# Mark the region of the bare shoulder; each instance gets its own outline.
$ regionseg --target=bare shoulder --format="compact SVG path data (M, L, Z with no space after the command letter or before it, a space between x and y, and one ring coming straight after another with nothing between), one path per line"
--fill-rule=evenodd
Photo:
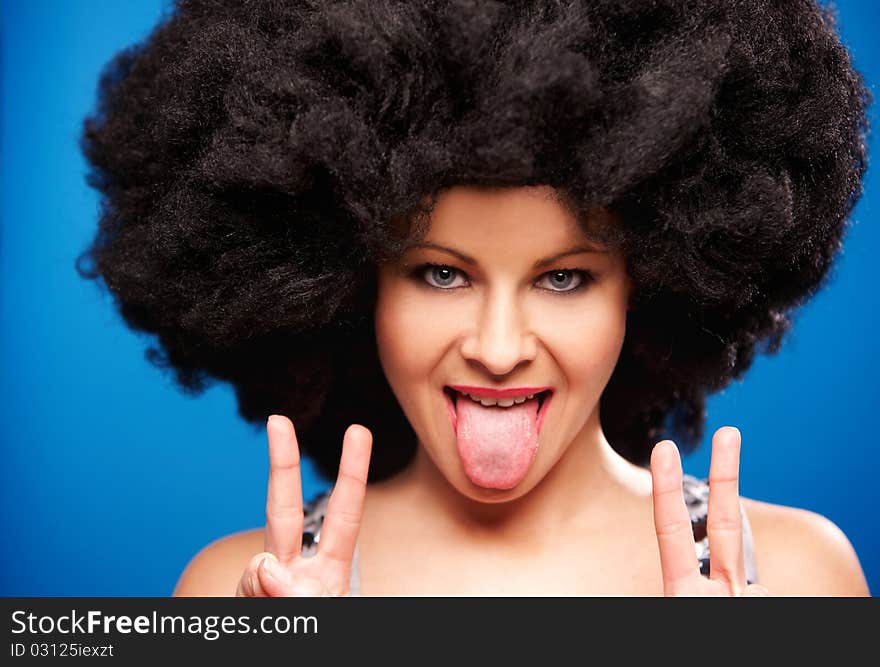
M260 528L231 534L212 542L199 551L190 561L181 575L173 592L173 596L233 596L240 578L252 557L263 550L264 538L264 530Z
M767 588L771 596L870 596L865 577L855 550L842 530L828 518L807 510L743 498L742 502L752 530L759 583Z

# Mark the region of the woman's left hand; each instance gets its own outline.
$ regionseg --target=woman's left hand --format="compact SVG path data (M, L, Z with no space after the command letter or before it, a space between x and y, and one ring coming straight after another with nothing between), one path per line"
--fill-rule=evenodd
M739 460L741 437L739 430L733 427L721 427L713 435L709 480L710 485L707 524L710 558L710 573L708 579L701 574L697 557L692 525L683 494L683 472L678 449L671 440L657 442L652 452L650 465L653 483L653 516L659 548L664 596L768 596L768 590L757 584L747 584L744 559L742 521L738 491Z

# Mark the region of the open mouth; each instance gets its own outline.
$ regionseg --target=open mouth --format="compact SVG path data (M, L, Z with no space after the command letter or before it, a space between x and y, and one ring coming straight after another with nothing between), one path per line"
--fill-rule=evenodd
M456 443L456 449L463 472L474 485L484 488L504 490L513 488L525 478L538 452L540 430L553 396L553 390L535 387L501 390L487 389L480 393L480 388L444 386L444 395ZM491 398L485 394L495 394Z
M462 397L460 393L450 387L446 386L443 390L445 394L449 397L453 406L457 406L457 400L474 400L468 397ZM541 409L546 401L552 393L552 390L547 390L536 393L533 397L539 401L539 410ZM501 406L492 406L501 409L505 408Z
M453 430L457 433L457 411L458 401L473 401L473 399L467 396L463 396L457 391L446 385L443 390L447 403L448 410L452 421ZM545 390L534 394L532 399L525 400L538 400L538 410L536 426L539 431L545 417L550 400L553 394L553 390ZM488 409L493 410L504 410L514 407L518 404L516 403L512 406L483 406Z

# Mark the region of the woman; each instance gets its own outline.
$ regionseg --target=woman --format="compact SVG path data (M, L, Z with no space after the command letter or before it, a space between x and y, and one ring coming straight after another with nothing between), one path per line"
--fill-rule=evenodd
M242 417L267 426L271 462L266 529L232 535L209 545L189 564L176 589L178 595L515 594L562 595L867 595L858 559L844 534L821 515L738 498L740 433L730 426L714 433L709 484L683 477L676 443L692 448L702 437L705 397L746 372L756 351L776 352L790 324L789 314L820 287L842 238L864 172L867 93L824 9L806 0L778 10L772 2L717 2L347 3L181 3L145 43L121 55L103 77L100 111L87 122L84 145L106 205L85 273L103 278L130 326L159 336L154 361L174 370L182 387L197 392L210 377L234 384ZM303 510L298 468L300 446L337 485Z

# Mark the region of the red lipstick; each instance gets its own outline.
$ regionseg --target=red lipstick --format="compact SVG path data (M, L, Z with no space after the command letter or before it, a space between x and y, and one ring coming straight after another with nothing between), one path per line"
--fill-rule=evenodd
M464 393L489 398L506 398L512 396L519 396L536 395L543 392L550 392L544 399L539 411L536 426L539 432L549 408L553 395L552 387L548 386L538 387L522 387L499 390L491 388L460 385L449 385L446 387L460 393ZM452 425L453 432L457 434L457 413L452 394L444 389L443 394Z
M490 398L502 398L523 396L540 393L546 391L552 390L551 386L535 387L521 387L505 389L498 389L483 387L456 385L449 385L450 388L460 393L465 393Z

